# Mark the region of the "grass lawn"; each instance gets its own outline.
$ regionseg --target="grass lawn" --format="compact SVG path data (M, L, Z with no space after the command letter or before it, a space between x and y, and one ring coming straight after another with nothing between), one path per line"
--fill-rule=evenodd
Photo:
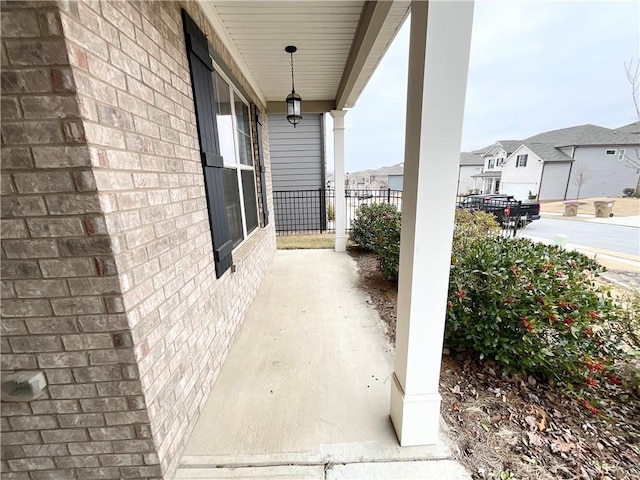
M335 234L331 233L326 233L324 234L306 234L284 235L279 235L276 237L277 249L330 249L334 247Z

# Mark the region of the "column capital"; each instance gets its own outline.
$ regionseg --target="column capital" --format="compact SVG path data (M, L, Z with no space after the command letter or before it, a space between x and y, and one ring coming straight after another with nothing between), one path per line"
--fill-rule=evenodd
M342 118L346 115L347 111L348 110L341 109L343 110L330 110L330 113L333 118Z

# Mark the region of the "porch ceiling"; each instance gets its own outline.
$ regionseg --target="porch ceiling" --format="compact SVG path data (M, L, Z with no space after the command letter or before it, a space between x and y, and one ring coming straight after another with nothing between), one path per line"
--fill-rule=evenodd
M299 51L294 56L296 91L303 97L303 110L306 102L312 101L315 109L323 111L353 106L409 12L410 1L216 1L200 0L201 5L223 41L258 94L272 112L284 108L284 99L291 89L290 57L283 49L288 45L296 45Z

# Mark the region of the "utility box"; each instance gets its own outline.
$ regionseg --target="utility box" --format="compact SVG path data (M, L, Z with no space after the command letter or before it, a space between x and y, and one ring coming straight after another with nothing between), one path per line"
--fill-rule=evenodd
M615 201L594 201L595 213L595 217L600 218L608 218L614 216L613 209Z
M580 203L576 200L569 200L564 202L564 216L571 217L577 216L578 208Z

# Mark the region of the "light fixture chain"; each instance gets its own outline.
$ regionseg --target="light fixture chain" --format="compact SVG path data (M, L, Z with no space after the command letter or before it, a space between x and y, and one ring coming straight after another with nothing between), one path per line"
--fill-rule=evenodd
M293 56L293 51L290 55L291 57L291 67L292 85L292 91L296 92L295 91L294 76Z

